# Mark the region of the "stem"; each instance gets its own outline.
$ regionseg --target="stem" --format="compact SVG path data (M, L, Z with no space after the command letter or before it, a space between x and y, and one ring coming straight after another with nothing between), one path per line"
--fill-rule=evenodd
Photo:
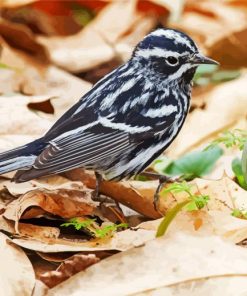
M159 226L156 233L156 237L158 237L163 236L166 232L170 224L176 216L181 209L190 202L191 202L191 199L188 199L184 201L177 204L167 212L166 216L164 217Z

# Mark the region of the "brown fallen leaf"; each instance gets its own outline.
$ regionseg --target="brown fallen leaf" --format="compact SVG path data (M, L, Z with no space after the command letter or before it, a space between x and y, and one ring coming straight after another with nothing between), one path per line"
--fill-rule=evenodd
M24 51L34 59L36 63L41 63L42 65L49 64L49 60L48 53L44 46L37 42L35 36L29 28L22 24L13 23L3 19L0 19L0 34L3 39L13 48Z
M98 65L111 60L115 56L115 52L110 44L115 44L116 41L132 27L138 17L138 14L136 10L136 0L132 1L114 1L101 10L97 17L92 21L80 32L72 36L62 38L58 37L46 38L48 37L41 37L38 39L48 50L53 63L73 73L84 71L95 67ZM122 22L118 22L120 18ZM114 22L115 26L111 26Z
M125 181L119 182L109 182L103 181L101 184L100 191L101 193L114 199L119 202L148 217L153 218L159 218L161 215L154 209L153 202L154 193L158 185L158 182L129 182ZM93 173L79 169L74 169L76 170L69 171L65 173L65 176L73 181L80 181L89 188L95 188L95 178ZM165 213L166 209L161 201L160 206L160 211Z
M18 233L16 232L15 227L15 223L12 221L6 219L2 216L0 216L0 230L4 231L4 232L20 236L21 237L28 237L40 240L48 238L58 238L60 231L59 229L55 227L44 226L32 225L34 224L19 223L18 228Z
M7 94L15 92L19 92L28 96L33 95L44 95L44 101L47 101L47 99L56 98L51 102L54 107L55 115L58 116L79 100L81 96L91 88L91 84L52 66L48 67L44 64L38 63L38 61L23 51L12 48L5 42L0 40L0 43L2 47L0 61L3 65L0 70L0 93ZM36 103L38 102L29 97L30 103Z
M92 254L86 255L80 254L76 254L62 262L58 268L54 271L49 271L42 274L41 274L39 279L45 283L49 288L51 288L57 285L67 279L71 277L75 274L81 271L98 262L99 262L99 258Z
M242 248L231 243L227 242L216 236L204 237L197 237L180 232L168 237L164 237L148 242L142 247L136 248L117 254L90 267L86 270L77 274L71 278L52 289L48 293L49 296L56 295L64 296L68 294L72 296L81 295L92 296L97 295L100 290L100 295L114 296L128 295L160 287L165 287L194 279L233 275L246 275L247 269L245 262L247 259L246 251ZM231 254L231 260L229 260L229 254Z
M174 194L169 193L159 199L159 212L154 211L153 200L155 191L158 185L158 181L149 181L143 182L129 180L131 181L111 182L104 181L101 183L100 192L144 215L151 218L159 218L164 214L178 202L180 202L188 198L188 196L185 192ZM216 181L201 179L195 179L190 183L195 185L192 190L195 193L209 195L210 200L207 206L210 210L219 210L230 212L235 208L247 209L247 203L244 201L247 200L247 192L244 190L227 176L226 176L221 179ZM95 188L95 182L94 175L86 171L78 169L64 173L70 180L79 180L89 188ZM169 184L164 185L168 186Z
M15 222L15 230L18 234L18 223L20 219L28 219L36 217L42 214L47 213L52 215L56 215L65 218L70 218L82 216L87 215L93 215L95 211L96 205L91 200L89 192L85 190L65 189L50 190L40 189L30 191L20 197L9 204L8 205L4 213L4 217Z
M38 93L45 95L33 96L15 95L10 97L10 95L0 96L1 107L0 114L1 116L0 121L1 125L0 132L0 144L1 150L7 150L27 143L43 135L51 126L56 119L77 101L78 101L81 96L91 88L91 84L75 77L59 69L50 66L42 80L40 76L32 76L30 71L27 81L24 74L18 87L23 86L33 89L29 89L32 94ZM3 92L13 92L14 86L9 84L16 80L12 74L16 72L12 71L14 70L4 69L0 71L1 75L0 76L0 88L4 85ZM41 104L49 99L54 109L54 114L48 114L43 112L42 108L38 108L38 104ZM35 105L35 112L29 108ZM9 76L4 76L4 72L10 74ZM22 113L22 117L18 116Z
M89 241L85 241L85 239L70 239L65 237L64 239L60 238L44 238L44 237L40 240L29 238L16 238L11 241L21 247L22 247L27 249L45 253L64 252L86 252L93 253L103 251L122 251L127 250L134 247L138 247L142 245L146 242L155 238L155 230L149 230L143 229L139 229L129 229L122 231L114 233L112 237L110 237L103 239L93 239Z
M53 175L53 176L44 177L37 180L37 179L17 184L5 179L0 180L0 193L2 189L6 189L12 196L17 197L35 189L45 189L49 190L66 189L84 190L84 188L82 184L78 182L72 182L65 178L61 176L57 175Z
M0 254L2 265L1 263L0 271L1 275L0 280L0 295L6 295L10 296L19 295L31 295L35 284L35 277L33 269L31 264L28 258L22 249L14 245L9 243L7 236L0 232Z

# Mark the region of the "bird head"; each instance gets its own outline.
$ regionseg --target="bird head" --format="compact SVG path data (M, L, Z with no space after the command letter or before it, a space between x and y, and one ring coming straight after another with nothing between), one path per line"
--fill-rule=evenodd
M186 78L190 81L194 74L197 67L202 64L218 64L217 62L205 56L200 53L196 44L189 36L179 31L171 29L157 29L146 36L136 47L133 53L132 59L137 60L143 66L151 68L156 73L166 77L167 81L169 81Z

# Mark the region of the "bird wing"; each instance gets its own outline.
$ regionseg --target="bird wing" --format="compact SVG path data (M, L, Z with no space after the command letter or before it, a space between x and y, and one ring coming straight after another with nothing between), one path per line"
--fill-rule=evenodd
M99 165L102 161L111 159L115 156L126 152L132 145L129 141L129 135L125 132L117 130L110 130L99 123L83 131L76 131L74 130L58 137L50 142L46 149L37 157L32 167L37 170L42 171L42 174L58 173L78 167L91 168L97 169L97 164Z

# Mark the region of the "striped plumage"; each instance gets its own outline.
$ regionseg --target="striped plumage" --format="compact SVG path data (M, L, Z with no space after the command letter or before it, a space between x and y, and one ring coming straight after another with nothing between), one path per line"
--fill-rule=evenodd
M171 144L181 128L188 113L191 89L191 82L197 66L202 63L215 63L215 62L199 54L197 46L186 34L170 29L157 29L145 37L136 47L130 60L103 78L69 110L64 114L42 138L19 148L0 154L0 173L21 169L15 176L14 180L19 183L41 176L59 173L75 168L81 167L94 170L109 180L117 180L137 174L145 168Z

